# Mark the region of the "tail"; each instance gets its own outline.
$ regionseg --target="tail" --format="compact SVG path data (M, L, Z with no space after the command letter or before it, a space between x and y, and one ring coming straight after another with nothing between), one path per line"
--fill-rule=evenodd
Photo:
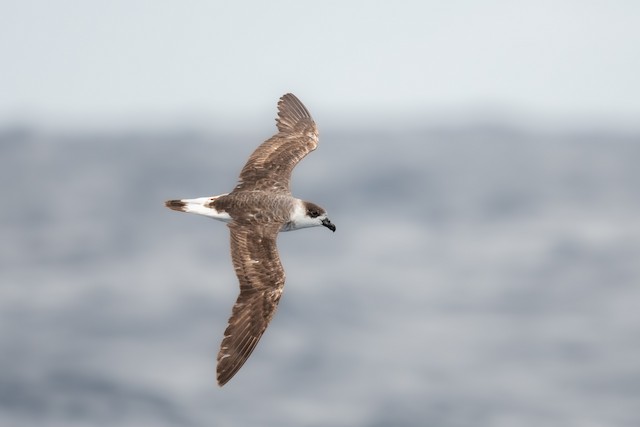
M185 212L186 210L186 205L185 201L181 200L170 200L165 202L165 206L168 208L173 210Z
M221 194L221 195L210 197L204 197L193 199L170 200L165 202L166 207L173 210L182 212L193 213L210 217L219 220L227 222L231 220L231 218L228 213L221 209L217 209L215 200L227 194Z

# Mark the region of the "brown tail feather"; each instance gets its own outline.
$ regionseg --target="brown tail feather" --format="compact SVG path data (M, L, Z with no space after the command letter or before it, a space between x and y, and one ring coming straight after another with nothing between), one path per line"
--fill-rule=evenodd
M165 202L165 206L173 210L180 211L184 212L185 210L186 203L181 200L170 200Z

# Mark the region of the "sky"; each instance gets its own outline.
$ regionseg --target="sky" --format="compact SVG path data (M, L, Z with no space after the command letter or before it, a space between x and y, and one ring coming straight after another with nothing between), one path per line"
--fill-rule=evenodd
M342 121L393 120L428 116L494 113L505 117L523 115L561 121L599 121L632 126L640 115L640 54L640 2L631 1L407 1L393 2L371 1L241 1L237 2L113 0L108 2L86 1L0 0L0 124L22 120L81 122L85 120L119 121L147 117L200 118L223 127L252 116L270 116L275 100L291 90L323 116Z

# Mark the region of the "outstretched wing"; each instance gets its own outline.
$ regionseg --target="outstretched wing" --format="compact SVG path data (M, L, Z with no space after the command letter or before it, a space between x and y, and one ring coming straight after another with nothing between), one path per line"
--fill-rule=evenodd
M240 284L240 293L234 306L228 323L217 359L217 379L220 387L229 381L242 366L251 354L266 329L276 310L285 283L285 273L280 261L276 245L276 238L281 224L271 224L264 226L254 226L249 227L232 222L229 226L231 233L231 251L234 268Z
M308 111L298 98L289 93L281 97L278 103L278 112L277 123L278 133L260 145L252 154L240 173L239 182L233 192L263 190L281 193L289 193L291 172L298 162L317 147L318 139L318 132L315 124Z

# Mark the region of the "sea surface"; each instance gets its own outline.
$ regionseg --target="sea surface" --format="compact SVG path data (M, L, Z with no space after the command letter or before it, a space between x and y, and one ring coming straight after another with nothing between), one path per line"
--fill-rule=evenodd
M163 200L214 195L232 190L241 167L253 148L272 133L272 128L225 133L193 127L160 128L50 129L28 125L0 126L0 426L260 426L473 427L632 427L640 424L640 133L587 129L544 130L497 124L471 124L372 130L321 129L321 145L294 170L293 194L325 207L338 228L335 234L322 227L280 234L279 248L288 279L279 310L249 361L223 389L215 384L216 353L238 290L228 251L228 231L223 223L166 209Z

